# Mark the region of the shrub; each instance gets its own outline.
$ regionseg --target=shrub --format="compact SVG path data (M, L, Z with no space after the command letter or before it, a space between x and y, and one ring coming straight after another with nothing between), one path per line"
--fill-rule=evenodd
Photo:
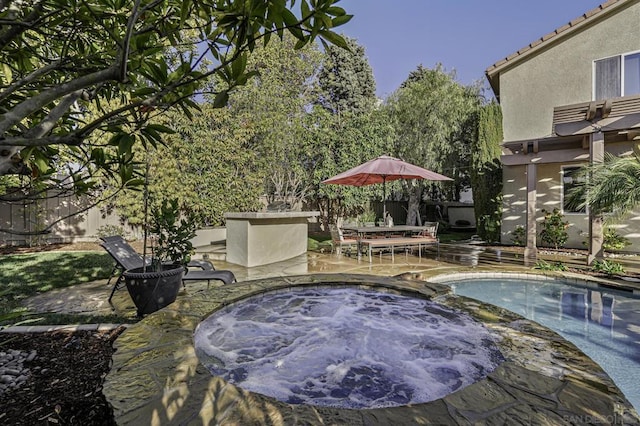
M104 237L117 235L122 237L126 239L128 235L122 226L114 225L101 225L97 230L97 236L101 238Z
M543 209L542 211L545 215L544 219L541 224L542 230L540 236L543 243L554 247L557 249L565 244L568 239L567 229L569 225L569 222L564 222L562 213L560 213L559 209L555 208L552 212Z
M514 230L511 235L511 239L514 245L521 246L525 246L526 244L526 234L524 226L518 225Z
M497 211L492 214L483 215L478 218L478 225L477 227L480 237L487 241L492 242L496 242L500 241L501 227L501 212Z
M604 235L603 248L608 251L615 250L620 250L626 247L632 243L626 238L618 234L615 229L611 228L605 228Z
M603 261L595 260L592 266L593 271L605 273L609 275L622 274L626 273L623 266L619 263L613 261L601 260Z
M535 265L533 269L537 269L549 271L565 271L568 269L567 268L563 263L558 261L553 263L550 263L543 260L538 260Z

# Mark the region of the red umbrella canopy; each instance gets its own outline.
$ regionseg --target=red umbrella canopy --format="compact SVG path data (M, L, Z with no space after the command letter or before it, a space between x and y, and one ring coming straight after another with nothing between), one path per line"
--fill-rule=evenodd
M452 180L451 178L411 164L390 156L381 156L376 158L323 181L321 183L330 184L339 184L355 186L361 186L387 182L402 179Z

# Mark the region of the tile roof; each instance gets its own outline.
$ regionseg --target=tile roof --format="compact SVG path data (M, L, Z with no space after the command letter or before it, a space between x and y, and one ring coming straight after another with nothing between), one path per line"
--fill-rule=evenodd
M565 34L591 20L606 10L617 4L622 4L632 0L608 0L597 7L585 13L579 17L547 34L538 39L514 53L499 61L487 68L486 74L493 87L495 82L492 80L498 76L494 75L502 68L515 62L520 58L525 56L532 51L546 44L555 39L559 36Z

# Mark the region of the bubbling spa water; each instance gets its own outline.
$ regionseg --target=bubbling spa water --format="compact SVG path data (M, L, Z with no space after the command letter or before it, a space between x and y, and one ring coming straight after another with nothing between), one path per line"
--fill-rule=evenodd
M194 336L198 357L211 373L247 390L270 396L287 403L348 408L372 408L398 406L435 400L482 379L503 361L490 332L467 315L426 300L353 287L347 288L294 289L284 292L273 292L250 298L216 312L199 325Z

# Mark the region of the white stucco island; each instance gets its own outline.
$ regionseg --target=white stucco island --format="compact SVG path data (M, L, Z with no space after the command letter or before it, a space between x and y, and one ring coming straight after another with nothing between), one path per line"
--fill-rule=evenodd
M319 211L305 211L301 212L231 212L225 214L227 233L227 262L252 267L273 263L299 256L307 251L308 225L309 219L319 216Z

